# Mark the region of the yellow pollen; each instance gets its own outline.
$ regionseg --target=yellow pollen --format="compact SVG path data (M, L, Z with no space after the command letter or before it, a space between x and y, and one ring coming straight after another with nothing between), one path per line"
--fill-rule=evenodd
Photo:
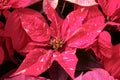
M111 21L112 19L112 18L107 16L106 19L106 21Z
M63 41L57 38L53 38L55 39L52 39L50 43L53 47L54 50L56 50L62 47L63 45Z

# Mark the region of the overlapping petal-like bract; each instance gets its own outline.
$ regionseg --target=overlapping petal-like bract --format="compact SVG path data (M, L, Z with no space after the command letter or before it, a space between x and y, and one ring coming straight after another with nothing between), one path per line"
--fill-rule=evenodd
M91 15L90 10L89 8L83 8L83 10L78 9L72 12L66 17L64 21L59 16L55 11L50 5L48 1L45 6L44 10L48 18L51 22L50 26L49 28L43 17L37 12L33 10L29 9L18 9L14 11L8 19L5 29L6 33L6 36L10 37L13 43L13 48L19 51L28 52L27 56L26 57L18 69L14 74L15 75L23 74L28 75L32 75L36 76L40 74L49 68L54 60L58 62L65 71L74 79L74 74L76 66L77 60L75 53L77 48L85 48L92 44L95 40L95 39L104 27L103 25L104 23L103 15L95 13L100 17L97 19L101 19L101 21L99 23L98 20L94 20L97 18L90 17L87 17ZM54 43L53 46L50 42L55 39L58 39L62 41L62 47L59 48L61 49L54 49ZM98 24L93 23L96 21L97 23ZM96 11L95 9L96 12L98 11L95 7ZM14 24L11 23L14 21Z
M51 34L53 37L59 37L60 38L62 33L61 32L61 27L63 24L63 20L57 13L53 8L52 10L51 4L50 6L49 0L44 0L46 5L44 5L43 11L45 12L48 18L51 22L50 26Z
M74 79L74 74L76 66L77 60L75 53L77 48L83 48L87 47L94 42L94 40L103 28L103 23L96 24L92 23L90 25L90 22L88 21L84 24L83 24L86 17L88 13L88 11L86 8L84 11L84 9L80 11L79 9L72 12L68 15L64 21L63 23L63 21L50 5L51 4L47 3L45 10L44 10L51 22L50 27L50 29L45 22L45 20L36 12L32 10L28 9L20 9L16 10L11 14L13 15L14 13L14 16L12 16L8 18L8 22L9 22L6 27L6 32L8 37L9 35L13 41L13 47L17 50L21 50L21 52L23 47L23 50L23 51L28 50L28 54L23 62L14 75L23 74L36 76L40 74L46 70L51 66L53 61L56 60L69 75ZM51 42L50 36L53 38L60 38L58 39L63 40L63 43L65 43L61 50L62 51L57 50L53 50L50 45L50 40ZM25 41L26 37L27 38L31 40L26 42ZM32 49L30 51L30 49L29 45L32 45ZM13 25L11 26L15 28L10 28L9 25ZM11 22L16 22L13 24L11 24ZM97 27L98 24L101 27ZM24 44L26 44L24 46L20 44ZM26 48L25 50L24 48L25 46ZM16 40L14 39L19 38ZM52 14L50 13L51 11L52 13ZM14 31L14 33L11 32ZM14 24L16 23L17 25ZM19 45L18 42L20 43ZM16 35L17 33L17 37ZM46 40L46 44L45 42Z
M103 59L103 61L102 61L106 70L114 77L118 79L120 79L120 67L119 69L120 63L120 44L116 44L118 45L113 46L112 53L113 54L111 58L107 59Z
M14 49L19 50L24 47L25 47L25 46L29 41L33 41L37 42L46 41L48 40L50 36L49 35L49 31L46 29L48 28L46 24L44 23L45 21L43 17L37 12L31 9L27 9L23 8L25 9L18 9L11 13L11 17L10 15L9 17L6 24L5 29L5 35L11 38L12 40L13 45ZM43 31L44 29L44 33ZM48 37L47 35L48 33ZM41 27L42 26L44 27Z
M107 58L111 58L112 54L112 47L111 38L110 34L106 31L102 31L104 32L101 32L97 39L97 40L92 46L92 48L97 57L101 59L102 57L103 59L103 56Z
M42 77L33 77L39 75L48 70L50 74L51 78L52 78L56 80L60 78L61 79L67 79L69 75L73 80L112 80L120 79L120 44L113 46L112 46L110 34L106 31L102 31L106 25L111 25L116 27L119 32L120 30L120 14L119 16L120 10L120 0L68 0L64 0L70 2L77 6L75 10L68 14L66 18L64 19L63 20L55 10L58 4L58 0L0 0L0 18L2 18L0 22L0 65L3 63L6 57L11 59L12 61L16 63L14 55L14 51L16 51L25 56L25 58L19 67L11 76L12 77L5 80L9 80L45 80L49 80ZM80 57L76 57L75 53L77 49L87 49L91 48L94 52L96 56L94 57L100 58L101 65L102 63L104 67L104 69L94 68L84 74L83 73L78 77L75 79L75 71L77 67L76 66L77 62ZM34 10L26 8L23 8L31 5L39 1L43 1L43 10L45 14L45 18L38 12ZM55 70L56 70L60 69L58 74L57 75ZM56 62L57 66L53 64ZM3 19L4 16L5 20ZM4 22L5 26L3 24ZM110 72L111 76L109 74ZM63 7L64 8L65 4ZM47 22L48 19L48 24ZM59 68L58 67L59 64Z
M15 63L17 63L14 58L14 51L11 40L7 37L6 38L4 29L5 25L1 22L0 23L0 46L1 50L0 48L1 58L0 57L1 61L0 59L1 63L5 60L6 57L8 57Z
M30 75L34 75L36 76L40 74L50 67L53 61L54 60L58 61L59 64L66 70L69 75L73 78L74 76L75 67L77 62L77 59L75 55L76 49L74 48L67 48L67 46L65 46L65 50L64 50L61 52L54 50L53 51L51 47L49 50L50 40L50 35L49 30L52 30L48 28L50 27L46 27L48 25L44 22L40 16L38 16L31 14L34 16L31 19L32 23L29 23L29 21L27 19L30 19L30 17L26 17L30 15L30 14L31 12L28 12L28 9L27 12L27 13L21 11L22 9L18 10L20 11L16 10L19 12L20 18L22 18L23 15L28 14L29 14L29 15L24 16L24 18L28 18L24 20L23 19L19 19L22 20L19 22L26 22L26 23L21 23L23 24L27 24L28 21L29 24L27 27L24 27L24 25L20 26L19 25L15 27L17 27L22 28L21 33L25 35L27 32L27 34L26 38L29 34L29 38L32 39L34 48L33 50L29 50L28 52L29 52L25 59L19 68L16 72L15 75L23 73L24 74ZM39 34L34 38L40 38L38 39L34 39L32 35L33 34L28 33L30 32L32 33L32 31L35 31L34 34L37 34L39 32ZM10 36L13 41L15 37L14 35L9 33L9 34L6 35ZM6 29L6 33L7 33L14 30L14 29L10 28L13 30L10 30L7 26ZM44 44L44 41L47 41L48 37L49 38L48 42L49 41L48 45L46 45L47 43ZM34 61L31 61L34 57L32 56L38 56L37 58L35 57L35 58ZM35 24L39 24L39 27L38 25L34 25L34 22L36 22L36 19L37 19L37 23L35 23ZM22 41L21 39L21 42L22 43L25 43L24 42L24 36L23 38L23 42ZM13 20L17 21L18 17L17 17ZM69 65L72 61L73 65L69 66ZM29 45L28 45L26 49L25 49L26 51L28 47L29 49ZM22 38L20 37L22 36L18 36L20 39ZM15 49L18 46L14 46ZM18 33L16 32L16 34L20 34ZM26 11L26 9L23 9L24 10ZM38 32L36 31L38 30L39 30ZM26 43L30 44L28 42ZM34 13L36 13L35 11ZM37 18L35 19L33 18ZM43 23L44 25L42 25ZM44 26L45 24L46 26ZM56 25L55 27L57 27ZM15 44L14 42L13 44ZM37 29L36 28L37 26ZM36 45L37 44L39 45ZM20 48L20 45L19 46ZM22 49L21 50L22 52ZM72 60L69 60L70 59Z
M43 0L43 10L47 4L47 1L48 1L53 9L55 9L57 7L58 3L59 0L47 0Z
M40 0L0 0L0 9L8 9L12 7L12 8L16 8L25 7L35 3L39 1Z
M110 75L108 72L103 69L95 68L96 69L92 69L92 71L89 71L83 75L81 75L74 80L117 80L115 79L111 76Z
M96 6L92 6L94 7L84 8L85 7L81 8L83 7L78 8L78 12L76 9L76 14L81 15L83 16L81 17L82 16L78 17L77 16L76 22L74 22L76 24L72 25L72 23L69 23L71 24L67 26L67 24L66 24L65 25L64 29L63 28L64 32L61 33L65 34L65 38L66 37L68 36L66 35L73 37L73 38L70 39L68 38L69 39L68 42L69 44L69 42L71 43L67 46L73 46L79 48L85 48L92 44L95 40L96 36L97 37L104 27L104 18L103 16ZM71 32L73 34L69 34L69 32L67 35L64 33L67 33L69 30L70 32L69 28L68 30L64 30L66 29L68 28L69 26L71 28ZM73 22L72 20L74 20L73 16L72 18L67 20L68 22L71 21ZM79 20L81 19L83 21L82 24L83 25L79 25L81 24ZM75 33L72 32L72 30L75 30L73 29L77 29ZM73 26L77 25L78 25L76 28ZM85 18L83 17L86 16ZM81 10L81 14L80 12ZM68 23L66 22L64 23Z
M102 8L104 13L108 16L112 16L113 14L113 12L114 14L116 10L120 8L120 2L119 4L120 0L97 0L99 4Z
M120 10L120 2L119 4L120 0L97 0L102 9L102 11L105 13L103 13L105 17L105 20L108 22L105 24L109 24L115 26L118 30L119 32L120 28L119 26L120 26L119 22L120 24L120 14L119 16Z

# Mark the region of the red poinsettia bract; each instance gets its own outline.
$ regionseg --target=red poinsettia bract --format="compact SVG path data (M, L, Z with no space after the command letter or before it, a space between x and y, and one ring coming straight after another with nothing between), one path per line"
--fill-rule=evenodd
M114 79L112 76L110 76L108 72L103 69L97 68L93 69L91 70L93 71L89 71L83 75L81 74L80 76L75 79L76 80L116 80L118 79Z
M104 32L101 32L99 36L98 35L97 39L93 45L90 45L93 47L91 47L98 58L102 59L103 58L111 58L112 54L113 56L112 51L112 47L111 38L110 34L106 31L102 31Z
M33 10L25 8L22 8L14 10L8 18L5 28L5 34L6 36L11 38L13 46L14 49L24 55L26 53L27 53L26 57L18 69L14 74L14 75L23 74L28 75L32 75L36 76L40 74L49 68L54 60L58 62L67 73L74 79L74 74L77 61L77 59L75 53L77 48L85 48L92 44L95 40L95 39L104 27L104 20L102 16L98 19L102 19L102 22L98 22L98 20L96 18L88 17L89 13L89 9L87 9L83 8L82 10L78 9L70 13L65 19L66 20L61 19L59 16L51 6L50 6L48 2L44 10L48 18L51 21L50 28L41 14Z
M4 9L8 9L12 7L12 8L16 8L25 7L30 5L39 1L40 0L0 0L0 10Z
M120 44L116 44L118 45L113 46L112 50L112 54L111 58L103 59L102 62L105 68L105 70L106 70L115 78L120 79L120 67L119 69L120 63Z
M120 21L120 14L119 16L120 10L120 2L119 4L120 0L108 0L110 1L104 0L97 0L99 5L101 6L103 13L105 16L105 20L108 22L106 24L114 25L116 28L118 28L119 31L120 29L120 25L119 27L120 23L119 25ZM116 25L117 26L115 26L115 25Z

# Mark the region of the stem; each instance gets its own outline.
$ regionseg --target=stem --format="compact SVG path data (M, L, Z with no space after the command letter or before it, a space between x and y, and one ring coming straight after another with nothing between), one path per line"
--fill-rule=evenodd
M61 14L62 14L65 8L66 3L64 2L61 12Z

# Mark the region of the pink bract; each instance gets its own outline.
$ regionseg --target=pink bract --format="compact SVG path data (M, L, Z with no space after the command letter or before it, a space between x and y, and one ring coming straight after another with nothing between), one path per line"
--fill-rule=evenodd
M101 59L104 57L107 58L111 58L112 54L113 56L112 51L112 47L111 38L110 34L106 31L102 31L104 32L101 32L97 39L97 41L93 44L91 48L92 48L97 57Z
M75 80L120 80L120 45L119 41L120 21L120 0L62 0L21 0L0 0L0 80L45 80L51 80L40 76L45 76L50 78L53 80L66 80L70 79ZM7 67L7 64L10 65L10 67ZM70 9L70 12L66 12ZM113 42L117 39L118 41Z
M119 16L120 10L120 2L119 4L120 0L108 0L110 1L104 0L97 0L99 5L101 6L104 16L105 16L106 24L109 24L115 26L119 31L120 29L120 23L119 25L120 21L120 14Z
M112 53L113 54L111 58L107 59L103 59L102 61L105 68L112 76L118 79L120 79L120 67L119 69L120 63L120 44L116 44L118 45L113 46Z
M12 7L12 8L16 8L25 7L30 5L39 1L40 0L0 0L0 10L3 9L8 9Z
M104 18L99 11L97 7L85 8L81 9L77 9L71 12L64 20L60 18L56 11L51 7L49 3L46 3L44 10L48 18L51 22L50 27L48 25L45 20L43 16L39 13L33 10L25 8L22 8L14 10L8 18L5 28L5 35L10 38L11 38L13 46L13 48L19 52L26 53L28 53L22 63L19 67L17 71L13 74L13 76L21 74L37 76L45 71L50 68L54 60L58 62L63 69L74 79L74 74L76 66L77 60L77 58L75 54L77 48L86 48L93 44L96 38L102 30L104 27ZM93 17L91 13L91 11L95 10L95 16ZM100 19L102 21L97 21Z
M103 69L97 68L93 69L91 70L93 71L88 71L88 72L82 75L82 74L78 77L74 80L118 80L116 79L115 79L111 76L110 75L108 72Z
M112 16L116 11L116 10L120 8L120 5L119 0L108 0L110 1L104 0L97 0L99 4L102 8L104 13L108 16Z

